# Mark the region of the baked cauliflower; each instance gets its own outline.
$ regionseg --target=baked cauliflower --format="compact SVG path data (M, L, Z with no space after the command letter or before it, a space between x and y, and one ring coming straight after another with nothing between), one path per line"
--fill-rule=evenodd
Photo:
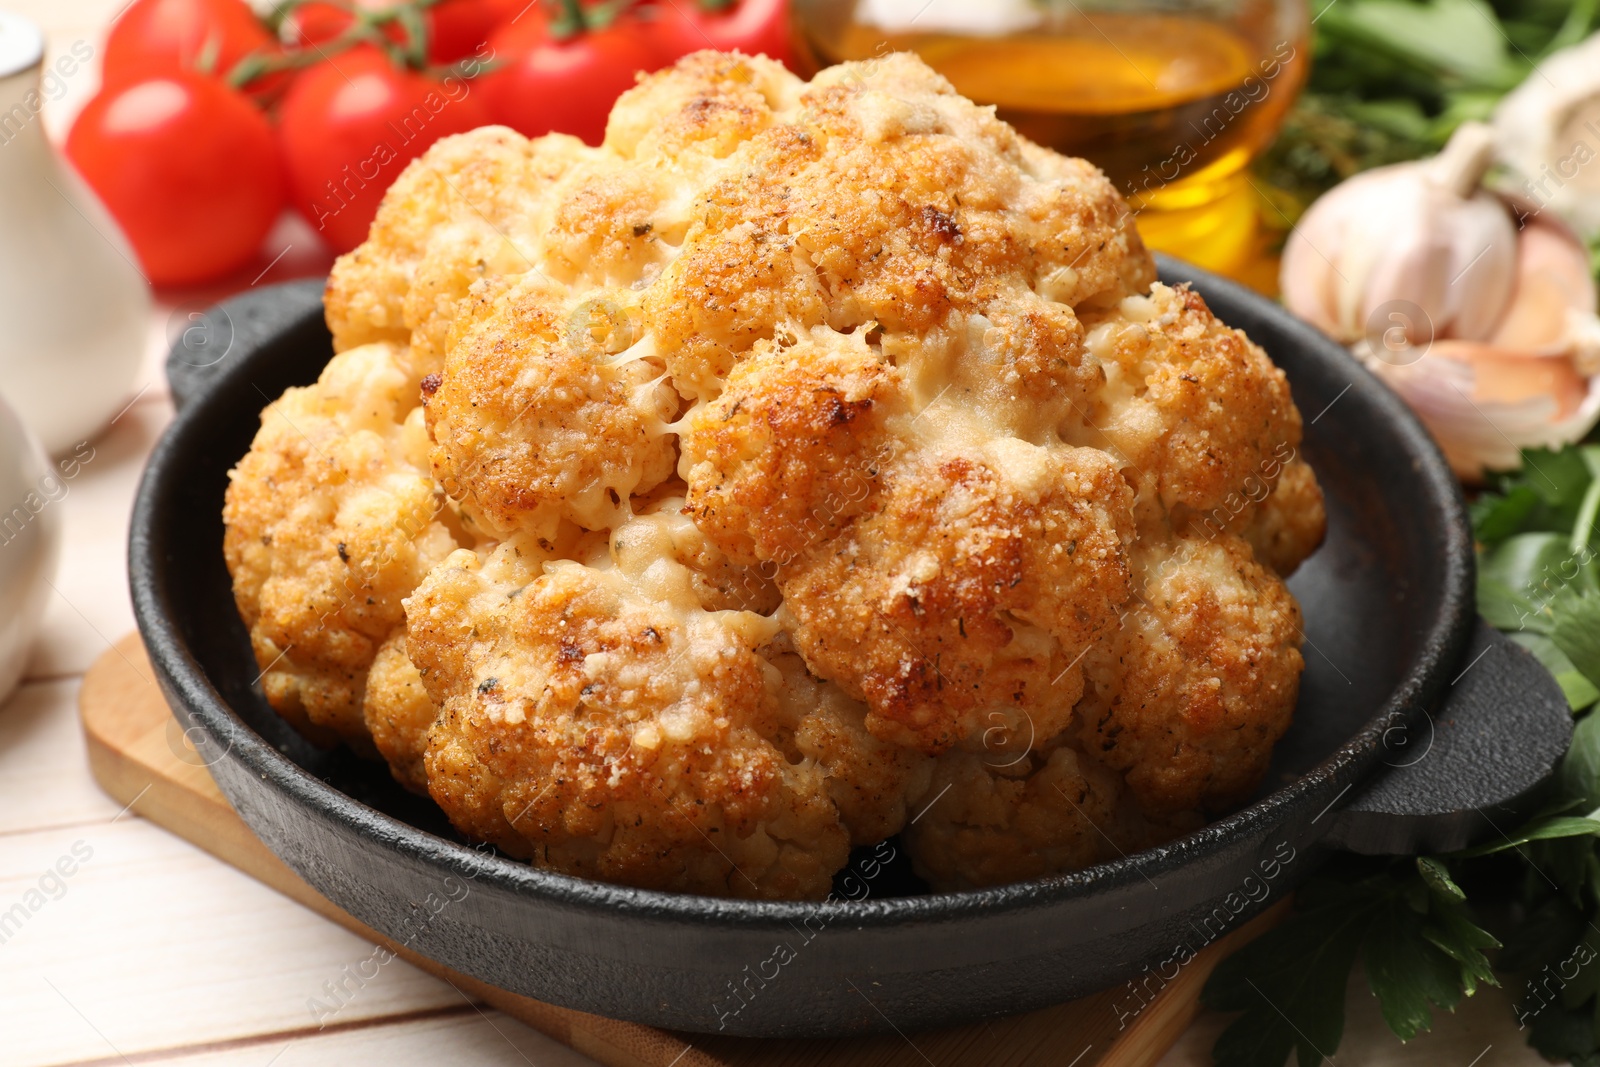
M1285 375L1188 288L1160 285L1124 201L1096 168L1031 144L909 54L841 65L804 83L770 60L704 51L623 94L599 148L557 134L533 142L498 126L439 141L393 184L364 245L337 262L325 302L337 352L323 381L273 404L228 494L228 559L272 703L305 730L381 754L404 785L430 794L464 834L567 874L651 888L760 898L823 897L852 849L901 833L916 868L934 888L974 887L1070 870L1170 839L1250 797L1291 717L1303 664L1299 610L1283 581L1322 540L1326 517Z
M457 546L451 509L430 476L416 369L405 349L380 341L334 356L314 386L291 389L266 408L251 450L231 473L224 509L224 551L241 617L247 625L268 701L287 719L316 741L342 740L365 752L373 749L362 713L367 673L380 647L406 622L401 600Z

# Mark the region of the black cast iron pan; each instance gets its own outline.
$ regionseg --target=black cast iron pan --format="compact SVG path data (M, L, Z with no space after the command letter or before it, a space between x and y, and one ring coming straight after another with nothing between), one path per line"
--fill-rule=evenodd
M459 971L553 1004L680 1030L759 1036L838 1035L896 1028L906 1031L1043 1007L1111 985L1202 947L1290 890L1331 846L1378 854L1454 848L1509 824L1554 766L1571 735L1570 715L1555 683L1531 656L1476 620L1472 545L1460 491L1436 449L1405 407L1340 348L1269 301L1182 264L1162 262L1166 281L1191 281L1225 322L1244 328L1286 371L1307 425L1304 450L1326 490L1330 523L1327 543L1291 580L1306 616L1306 670L1295 720L1254 803L1184 839L1081 872L976 892L933 895L917 884L892 842L857 856L828 903L754 903L628 889L541 871L463 842L432 806L399 790L382 767L307 745L269 709L253 684L258 674L223 565L221 511L227 469L248 449L266 399L315 378L331 353L316 282L293 283L238 297L200 318L175 346L169 372L182 411L150 459L133 515L129 562L137 618L161 683L182 725L197 728L217 783L253 831L310 884L364 923Z

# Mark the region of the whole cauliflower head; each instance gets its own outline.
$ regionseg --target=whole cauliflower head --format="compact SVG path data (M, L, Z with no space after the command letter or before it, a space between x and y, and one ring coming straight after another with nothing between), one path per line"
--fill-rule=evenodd
M403 783L429 792L464 833L567 873L656 888L758 897L822 896L852 847L903 832L916 867L935 887L977 886L1071 869L1183 833L1253 792L1294 707L1301 668L1299 611L1283 580L1321 542L1326 518L1287 381L1258 346L1216 319L1196 292L1160 285L1125 203L1099 170L1031 144L909 54L831 68L806 84L766 59L703 52L645 79L618 101L601 147L491 127L440 141L396 180L364 245L337 263L325 302L339 360L379 351L407 373L384 417L393 475L365 496L386 569L367 616L339 614L343 644L299 653L283 596L263 594L268 570L298 590L327 582L329 534L300 519L307 548L263 555L266 521L230 503L230 564L261 655L284 653L296 707L338 705L345 738L377 748ZM266 426L234 489L286 514L313 488L330 529L347 530L349 484L297 474L286 494L263 459L299 447ZM402 492L449 504L425 530L403 520Z

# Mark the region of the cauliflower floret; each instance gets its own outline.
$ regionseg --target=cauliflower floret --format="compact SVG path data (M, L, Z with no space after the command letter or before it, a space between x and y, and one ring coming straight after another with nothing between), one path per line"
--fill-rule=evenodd
M411 342L423 374L437 370L443 354L443 344L456 304L479 277L521 273L531 268L527 250L537 244L537 214L528 210L564 174L591 151L575 138L558 135L531 141L506 128L493 126L441 139L405 169L386 192L366 242L336 260L325 293L325 313L337 352L374 341Z
M1127 487L1105 455L1089 450L1035 451L1016 464L1000 450L927 456L894 470L874 513L780 569L779 585L795 624L796 645L815 669L870 705L869 727L875 735L933 754L976 741L999 714L1015 728L1025 717L1044 739L1067 728L1082 687L1080 660L1086 649L1112 631L1129 586L1124 550Z
M1257 560L1286 579L1322 542L1326 527L1326 516L1322 491L1310 466L1302 459L1295 458L1285 465L1280 472L1274 472L1270 464L1266 472L1269 482L1273 473L1278 475L1270 493L1238 531L1252 547Z
M417 378L404 350L380 343L349 350L331 360L314 386L291 389L265 409L252 449L231 473L224 511L224 549L240 613L247 624L268 702L307 735L325 744L340 738L362 751L372 751L361 709L367 672L380 645L405 621L401 603L426 573L456 548L450 512L427 471Z
M1255 560L1247 543L1226 533L1212 540L1190 536L1171 543L1141 544L1133 556L1140 589L1113 639L1091 649L1085 660L1087 687L1080 711L1083 746L1110 767L1124 774L1142 809L1158 817L1181 811L1220 811L1246 800L1265 772L1274 745L1289 726L1302 668L1300 609L1280 578Z
M1236 510L1229 507L1284 462L1301 440L1301 424L1283 372L1241 332L1219 324L1197 292L1155 284L1148 296L1127 297L1112 311L1092 322L1086 347L1104 365L1108 379L1081 443L1112 450L1127 464L1138 491L1140 514L1179 527L1214 516L1227 526Z
M886 422L906 409L904 374L870 349L863 338L819 328L789 346L764 342L732 371L718 400L698 406L688 417L679 469L689 486L688 501L695 523L731 558L750 567L766 562L770 574L836 533L866 507L883 468L898 446Z
M784 748L825 768L827 788L855 845L875 844L897 833L906 823L908 800L925 792L934 761L910 749L877 740L866 728L867 707L846 695L840 687L815 676L794 648L790 634L780 632L761 652L782 674L778 697Z
M425 380L427 424L435 444L432 455L435 473L479 535L500 539L519 531L549 540L563 519L592 530L608 528L626 514L629 496L652 488L670 475L677 457L667 427L678 406L675 394L661 380L660 366L625 338L607 335L598 340L571 322L584 308L564 306L565 290L554 290L543 278L529 276L501 295L483 294L463 308L443 374Z
M1036 446L995 432L975 417L962 394L911 415L903 375L861 340L819 328L796 345L764 345L735 368L719 398L692 412L683 446L690 509L701 528L733 559L772 566L794 624L797 646L813 668L871 706L868 724L876 736L934 753L968 741L991 725L989 715L1026 716L1049 737L1066 728L1082 685L1077 661L1130 594L1122 544L1132 536L1127 519L1131 494L1112 462L1095 450Z
M377 752L389 765L396 780L413 792L427 795L427 780L424 764L428 733L439 713L439 708L428 695L419 673L408 657L406 649L406 631L402 625L379 648L369 669L362 707L363 718Z
M672 558L669 530L648 519L620 526L602 555L548 562L534 579L496 554L486 563L471 552L457 552L408 600L408 649L442 715L433 728L427 760L432 795L461 828L566 873L658 888L751 897L821 897L847 858L851 837L830 789L829 771L845 766L842 753L809 759L795 745L809 715L780 699L784 677L758 651L776 635L777 623L749 612L703 610L688 570Z
M955 752L938 757L928 791L913 804L915 822L907 828L906 838L916 871L936 889L950 891L1006 883L1079 868L1130 853L1172 834L1153 831L1141 819L1129 817L1122 802L1124 787L1120 777L1066 744L1057 744L1018 754Z
M743 352L783 330L826 325L841 332L874 323L887 333L921 334L941 326L953 311L980 312L989 304L1035 288L1062 305L1125 294L1122 264L1135 259L1146 272L1149 262L1125 206L1110 184L1086 163L1062 168L1043 180L1034 177L1023 158L1021 139L912 57L898 56L820 77L781 118L789 121L756 132L698 198L681 252L646 294L645 306L676 387L688 398L711 397Z

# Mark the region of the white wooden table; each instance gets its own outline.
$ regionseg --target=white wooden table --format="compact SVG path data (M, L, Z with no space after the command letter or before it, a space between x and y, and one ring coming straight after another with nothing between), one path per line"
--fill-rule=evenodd
M588 1060L396 959L365 987L335 1024L320 1032L308 1002L345 969L369 957L373 947L110 801L90 778L75 710L81 676L96 656L133 627L125 570L127 519L140 470L172 412L160 365L169 317L178 303L325 269L326 258L305 228L287 222L266 244L257 266L205 294L168 295L152 317L147 363L137 400L94 444L94 457L58 503L67 535L54 595L23 686L0 710L0 916L21 902L28 918L0 934L0 1065L94 1064L279 1065L381 1063L389 1067L433 1067L441 1063L578 1067ZM1438 1031L1403 1048L1385 1029L1360 978L1351 985L1352 1026L1335 1064L1489 1067L1540 1063L1515 1031L1504 995L1491 990L1440 1023ZM98 52L104 27L123 0L4 0L45 28L54 53L84 39ZM1226 1020L1203 1017L1163 1062L1164 1067L1209 1065L1209 1045ZM46 110L47 125L58 140L73 112L96 88L91 70ZM64 857L72 857L70 878L46 875ZM258 273L286 246L290 250L263 276Z

